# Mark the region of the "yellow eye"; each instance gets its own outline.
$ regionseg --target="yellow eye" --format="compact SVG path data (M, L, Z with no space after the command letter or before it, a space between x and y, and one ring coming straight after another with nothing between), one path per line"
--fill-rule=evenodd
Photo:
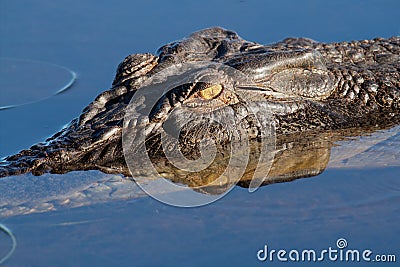
M221 93L223 89L222 85L215 85L208 87L200 91L199 92L199 96L204 99L206 100L210 100L216 97Z

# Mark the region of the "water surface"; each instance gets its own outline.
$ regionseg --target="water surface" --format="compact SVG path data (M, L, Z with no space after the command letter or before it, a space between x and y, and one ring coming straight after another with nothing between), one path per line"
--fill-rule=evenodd
M399 235L400 193L399 166L372 166L364 167L330 167L317 177L266 186L251 194L246 189L238 187L221 200L201 208L185 209L166 206L142 194L133 185L98 172L76 173L38 177L10 177L0 181L1 210L9 209L13 200L18 200L22 212L13 215L2 213L0 221L12 230L18 241L17 250L4 266L175 266L179 265L200 266L236 266L279 265L279 261L259 263L255 254L266 244L273 249L311 249L320 250L334 245L339 238L345 238L350 248L369 249L377 253L398 253L400 246ZM281 3L274 1L180 1L173 3L150 1L127 1L111 2L89 1L42 1L4 1L0 3L0 57L25 59L51 63L66 67L78 73L78 79L74 87L62 94L26 105L0 111L0 157L14 153L48 137L79 114L84 107L99 93L110 87L116 67L125 56L131 53L155 52L158 47L168 42L179 39L196 30L216 25L237 31L244 38L262 43L274 42L289 36L302 36L325 42L393 36L400 34L399 1L285 1ZM10 246L10 239L0 231L0 255L4 255ZM108 192L107 183L118 183L121 197L113 198L113 192ZM399 147L399 142L383 144L383 152ZM0 88L1 99L16 96ZM336 266L341 263L325 261L321 265ZM29 203L36 203L39 198L44 205L32 207ZM364 266L366 263L348 263L348 266ZM48 82L57 82L49 75ZM75 201L62 202L68 198ZM300 267L310 263L299 263ZM32 88L26 88L27 95ZM79 192L90 193L83 196Z

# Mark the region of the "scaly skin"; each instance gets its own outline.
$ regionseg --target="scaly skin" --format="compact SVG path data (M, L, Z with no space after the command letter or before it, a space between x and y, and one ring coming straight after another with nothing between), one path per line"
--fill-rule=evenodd
M226 105L211 112L242 112L250 114L245 105L238 96L239 91L248 96L260 113L266 107L271 111L278 136L297 132L335 130L348 128L377 126L382 127L399 123L400 112L400 36L387 39L378 38L371 40L336 43L320 43L304 38L290 38L274 44L262 45L241 39L236 33L220 28L211 28L197 32L182 40L162 46L156 55L146 54L134 54L127 57L119 66L111 89L102 93L84 109L79 118L75 119L66 127L47 140L17 154L6 158L0 162L0 177L22 174L28 172L39 175L45 172L62 173L74 170L98 169L103 171L130 175L125 163L122 146L122 127L126 108L135 93L145 81L174 64L203 61L223 63L240 71L252 79L252 83L228 92L234 100L225 101ZM173 106L177 110L174 121L185 120L185 114L176 104L184 106L189 99L199 102L204 100L191 98L196 92L187 93L191 88L177 89L167 96L166 106L161 105L154 109L146 125L137 127L153 127L146 137L150 158L159 154L159 136L162 130L162 123L168 120ZM213 138L221 146L230 140L219 128L205 122L185 132L180 144L184 154L190 157L190 153L196 154L198 150L197 144L192 144L207 137ZM257 138L259 127L248 115L241 126Z

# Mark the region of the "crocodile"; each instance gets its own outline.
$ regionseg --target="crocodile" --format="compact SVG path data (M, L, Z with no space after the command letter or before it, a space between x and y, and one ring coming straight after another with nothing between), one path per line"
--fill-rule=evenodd
M118 67L111 89L102 93L84 109L81 115L47 140L0 161L0 177L19 175L30 172L34 175L41 175L45 173L64 173L77 170L98 170L108 173L118 173L129 177L133 175L127 166L123 147L124 129L130 124L136 133L144 134L143 144L150 158L159 163L161 172L168 178L182 182L174 171L164 171L168 166L160 158L165 156L161 148L162 136L174 131L174 126L179 128L179 149L186 158L196 161L201 155L201 140L212 139L223 160L228 142L232 142L232 136L205 115L197 120L191 115L208 113L222 121L226 116L234 120L229 123L234 129L245 133L249 139L259 141L263 132L263 123L267 122L272 125L278 148L284 146L298 134L310 132L314 135L346 129L384 129L400 123L400 36L368 40L334 43L322 43L306 38L288 38L276 43L264 45L242 39L236 32L217 27L197 31L181 40L164 45L154 54L134 54L127 56ZM134 111L138 111L154 93L146 95L146 87L152 79L161 73L166 76L175 74L168 72L174 65L208 63L211 67L219 64L242 73L240 84L235 82L235 77L227 77L207 73L209 79L192 81L178 85L168 90L158 86L159 95L154 105L148 106L145 112L127 122L126 115L132 107L132 100L140 93L140 103L133 103ZM297 173L289 172L292 177L317 175L322 169ZM327 157L320 157L325 162ZM251 110L247 107L251 102Z

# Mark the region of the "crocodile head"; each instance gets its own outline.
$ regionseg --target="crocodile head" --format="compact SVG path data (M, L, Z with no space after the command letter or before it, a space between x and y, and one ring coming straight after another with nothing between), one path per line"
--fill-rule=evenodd
M207 180L211 177L220 177L228 165L234 161L239 174L229 176L233 183L244 173L249 154L262 156L265 169L269 169L275 150L275 132L279 122L277 115L288 115L328 97L334 89L334 77L327 69L322 55L316 50L308 49L288 51L272 51L253 43L247 43L231 32L217 28L194 33L185 40L162 47L154 58L150 55L131 55L120 66L114 83L114 87L133 88L125 112L122 139L125 159L133 176L144 176L147 171L156 176L162 173L168 177L177 176L177 172L186 179L194 178L193 172L199 172L198 176ZM142 74L143 70L136 67L141 64L130 64L144 57L146 62L158 62L144 75L136 75L135 71ZM135 70L131 70L126 66L136 66ZM133 77L140 77L140 83Z
M0 176L16 174L31 171L36 175L48 171L59 173L75 170L97 169L129 175L141 175L149 161L156 166L157 173L181 181L189 181L194 178L193 171L198 171L201 178L218 176L222 169L231 163L232 155L237 155L233 165L245 173L248 158L266 158L266 167L270 166L270 157L262 147L271 147L266 151L275 154L275 147L296 147L283 144L281 136L309 131L317 131L399 121L400 78L399 69L399 48L400 38L382 39L361 42L324 44L303 38L291 38L275 44L263 45L243 40L236 33L220 28L210 28L195 33L182 40L162 46L155 54L135 54L127 57L119 66L111 89L101 94L83 110L82 115L49 139L6 159L0 166ZM303 164L300 171L293 167L287 177L306 176L320 172L329 157L323 148L318 152L324 163L310 172ZM215 163L208 173L201 172L210 162L213 157Z
M172 154L174 158L195 160L201 156L202 147L214 151L216 146L225 149L233 142L243 142L237 147L247 147L248 140L261 139L274 137L279 115L287 115L329 97L334 89L334 77L327 69L322 55L316 50L309 49L285 51L274 51L254 43L247 42L238 37L235 33L218 28L212 28L195 33L180 42L169 44L159 49L157 57L145 60L152 63L156 58L159 62L145 75L147 80L141 80L139 88L134 90L126 111L124 129L128 129L123 136L130 155L135 155L133 160L126 154L128 161L139 162L143 155L137 150L145 150L148 155L155 156L166 152ZM130 61L136 62L138 58L152 57L149 55L132 55L120 66L113 86L137 88L137 81L132 77L144 77L127 68L134 65ZM142 69L135 68L136 72L143 73ZM211 140L214 145L209 146ZM202 151L207 154L212 152Z

